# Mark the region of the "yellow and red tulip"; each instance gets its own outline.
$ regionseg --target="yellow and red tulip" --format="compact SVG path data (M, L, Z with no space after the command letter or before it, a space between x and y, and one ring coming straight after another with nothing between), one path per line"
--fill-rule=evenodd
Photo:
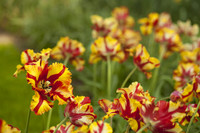
M25 69L25 65L29 65L34 64L39 60L44 61L42 62L49 63L47 62L50 56L51 49L49 47L48 49L44 49L39 53L35 53L33 50L29 49L26 50L21 53L21 61L22 65L17 65L17 69L13 76L17 77L17 75L20 71L24 71Z
M70 120L72 124L73 124L80 127L80 126L84 125L88 125L92 123L96 117L96 116L93 112L93 108L90 104L91 101L90 101L89 97L79 96L78 96L73 99L71 99L71 101L67 103L64 113L65 117L69 117Z
M198 65L197 65L193 63L180 63L177 68L178 69L174 70L173 74L173 78L175 81L175 87L177 90L181 90L183 86L184 87L188 82L192 81L193 77L197 75L199 72L200 71Z
M148 72L151 70L155 68L160 66L160 62L157 58L151 57L150 56L146 49L143 45L139 44L136 48L134 57L133 58L135 64L139 69L140 70L145 74L147 78L150 78L152 76L151 73L152 72Z
M185 107L181 107L180 104L176 103L163 101L159 101L155 106L155 103L144 105L141 109L141 115L145 124L150 124L149 129L154 133L162 132L163 133L180 133L182 130L177 121L181 117L182 119L182 113L184 116Z
M113 133L112 127L107 123L103 121L99 120L100 121L94 122L89 126L89 132L87 133Z
M47 111L51 108L53 104L47 100L48 96L51 100L55 101L57 99L59 102L59 104L66 104L67 100L71 97L73 97L72 93L73 89L71 85L71 73L63 64L59 63L53 63L53 64L49 66L43 62L39 61L34 65L26 65L25 68L27 71L27 79L29 84L31 84L32 88L35 92L35 95L33 96L33 100L31 103L31 110L35 112L38 115L40 115Z
M5 120L1 120L0 118L0 133L21 133L21 131L17 128L16 128L11 125L7 124Z
M96 15L92 15L91 17L92 25L93 23L92 30L93 28L92 33L92 35L94 39L95 39L99 37L103 37L107 36L111 34L113 34L117 31L118 23L116 19L112 17L104 19L100 16Z
M118 22L120 29L128 28L132 28L133 27L135 22L134 23L134 18L130 16L129 15L129 11L127 7L123 6L119 7L114 8L113 12L112 10L112 15Z
M108 55L110 59L118 62L121 62L125 60L125 55L121 48L121 46L119 42L115 39L111 37L107 36L108 37L100 37L96 40L95 41L91 46L91 52L92 52L90 56L89 61L91 63L96 63L100 60L107 60Z
M68 59L70 63L71 62L76 68L76 70L80 70L79 71L83 70L84 67L83 66L85 62L83 62L85 61L78 56L82 55L85 51L85 47L84 49L83 44L75 40L73 40L68 37L62 37L57 43L57 45L53 48L51 52L51 56L53 59L60 60L64 60Z

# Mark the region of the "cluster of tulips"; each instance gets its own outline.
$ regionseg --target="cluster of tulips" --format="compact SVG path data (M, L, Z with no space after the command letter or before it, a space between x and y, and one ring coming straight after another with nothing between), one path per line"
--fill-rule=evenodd
M199 100L200 96L200 41L198 25L191 25L190 21L185 22L179 21L175 24L168 13L151 13L146 17L138 20L140 27L141 34L137 31L133 30L135 23L134 18L129 15L129 10L125 7L117 7L112 12L112 16L108 18L104 18L100 16L96 15L91 16L92 28L92 36L94 41L91 45L91 53L89 59L89 63L94 66L100 61L107 63L107 77L104 81L108 84L106 89L102 88L106 95L106 99L98 99L98 104L106 114L101 118L97 118L94 110L89 97L74 95L73 91L74 87L71 84L71 73L68 68L69 63L75 66L76 70L80 71L84 69L85 60L81 57L85 51L83 44L68 37L64 37L59 40L54 48L47 48L37 53L30 49L25 50L21 54L21 64L17 65L17 69L14 75L16 78L20 71L25 71L27 81L32 87L32 89L35 93L30 103L30 112L32 111L37 115L41 115L49 111L49 116L47 122L47 129L42 133L108 133L117 132L117 127L113 128L113 120L117 115L124 119L127 123L127 127L124 127L124 132L128 133L131 130L138 133L150 131L154 133L180 133L184 132L182 128L186 125L188 133L192 123L197 122L200 112L199 108L200 104ZM159 74L159 67L163 61L176 52L181 56L178 67L173 71L173 80L175 81L174 90L168 98L168 100L161 100L155 97L156 88L156 84ZM133 61L133 68L121 84L116 91L118 93L113 97L115 89L111 87L112 77L112 61L120 63L128 62L131 57ZM64 105L63 120L55 126L50 127L50 119L55 100L57 100L59 106ZM144 74L147 79L153 78L151 84L148 88L143 89L140 83L136 81L127 86L127 82L136 70ZM22 131L9 125L4 120L0 120L0 133L10 132L17 133ZM141 45L142 37L150 37L149 45ZM49 59L53 59L59 61L63 61L63 63L54 62L56 63L49 64ZM184 44L183 38L187 38L188 42ZM28 132L28 124L25 131ZM154 57L149 56L154 55Z

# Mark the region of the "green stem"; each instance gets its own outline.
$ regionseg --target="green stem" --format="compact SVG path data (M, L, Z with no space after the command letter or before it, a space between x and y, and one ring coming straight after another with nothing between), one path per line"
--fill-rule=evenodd
M49 110L47 122L46 130L48 130L50 126L50 124L52 113L53 108Z
M129 133L130 127L130 125L128 123L125 133Z
M154 93L154 88L156 87L158 75L159 73L160 68L161 67L157 68L154 72L151 84L150 89L150 94L153 95ZM160 66L165 52L165 49L164 46L159 56L158 60L160 61Z
M161 100L166 100L171 98L169 97L163 97L165 98L156 99L155 102L156 103Z
M97 64L93 64L93 82L96 83L97 79L97 73L96 75L97 68ZM97 88L95 87L93 87L93 97L96 98L96 92Z
M200 106L200 100L195 111L191 119L187 129L186 133L189 133L189 131L191 127L191 125L193 121L198 110Z
M101 69L101 82L103 89L105 86L105 75L106 69L105 71L106 67L106 63L103 61L102 60Z
M110 117L110 125L112 128L113 119L114 118Z
M148 123L146 125L139 129L136 133L142 133L142 131L143 131L148 127L151 125Z
M26 133L28 133L29 123L30 122L31 110L29 109L26 123L25 132Z
M64 106L63 105L59 105L58 109L59 107L59 112L58 110L59 114L60 120L64 119L64 108L63 110Z
M149 37L149 42L148 46L149 46L150 55L154 55L155 44L154 41L154 33L153 31Z
M53 133L57 133L56 132L61 125L69 118L67 117L65 117L56 127L56 128Z
M124 81L121 86L121 88L123 88L129 79L133 74L137 68L136 65L128 75Z
M107 91L108 99L112 98L111 97L111 63L110 56L107 56Z
M70 57L71 56L67 55L64 61L64 65L66 66L70 58Z

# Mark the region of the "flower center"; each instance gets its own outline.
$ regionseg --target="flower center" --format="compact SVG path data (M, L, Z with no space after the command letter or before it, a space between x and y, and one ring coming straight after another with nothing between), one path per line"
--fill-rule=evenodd
M45 81L43 80L38 83L38 88L44 89L46 91L44 92L48 92L47 93L51 91L52 87L50 84L51 84L50 81Z

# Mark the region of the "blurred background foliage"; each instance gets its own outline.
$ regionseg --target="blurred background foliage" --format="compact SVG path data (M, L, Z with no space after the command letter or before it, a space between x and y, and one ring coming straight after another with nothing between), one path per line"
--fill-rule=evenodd
M174 22L178 20L184 20L190 19L194 23L200 24L200 20L198 18L200 15L199 9L200 7L200 1L196 0L170 0L166 1L160 0L109 0L58 0L60 1L54 0L0 0L0 28L15 32L19 35L27 38L27 41L24 47L39 49L46 47L50 47L54 46L57 41L61 36L65 36L67 35L74 39L78 39L80 41L85 45L88 45L91 41L91 28L90 15L97 14L101 16L106 17L110 16L112 9L118 6L127 6L130 11L130 15L136 19L146 16L151 12L166 12L170 13Z
M20 54L22 50L29 48L39 51L43 48L51 47L51 48L55 46L60 37L67 36L73 39L75 39L83 43L87 50L84 56L86 60L86 66L82 73L75 71L73 67L69 66L72 73L73 86L76 86L74 90L76 94L89 96L92 98L91 88L94 87L98 88L99 92L98 94L100 99L104 97L104 93L101 93L106 85L103 85L98 82L92 82L92 65L88 65L88 59L90 52L90 45L93 41L91 34L91 25L90 16L96 14L105 17L111 16L111 12L115 7L124 6L129 7L130 15L134 17L136 21L142 17L146 17L151 12L168 12L171 16L173 21L181 20L185 21L190 19L193 24L195 23L200 24L199 15L200 17L200 0L129 0L50 0L0 0L0 32L8 32L21 39L16 50L16 45L7 47L0 47L0 59L3 64L0 68L0 100L2 101L0 109L0 118L5 119L8 123L21 129L22 131L24 128L29 105L33 93L26 81L25 74L20 74L17 79L12 78L12 74L14 73L16 65L20 63ZM177 67L178 61L174 61L174 58L178 58L178 54L174 54L161 65L161 75L158 79L163 81L162 88L160 86L159 97L169 96L173 89L172 71ZM122 81L127 75L133 67L132 59L120 65L112 64L115 69L112 73L112 88L116 89L120 86ZM44 130L47 114L37 117L32 115L30 126L30 133L38 132ZM145 76L138 71L137 70L132 79L132 81L137 81L141 83L144 88L148 88L151 80L146 80ZM51 125L56 125L59 121L59 117L53 116ZM134 29L139 29L137 22ZM97 70L97 75L101 75L101 72ZM53 113L59 113L56 108ZM97 99L92 103L97 104ZM96 111L101 111L97 106ZM120 125L122 130L124 125ZM100 62L97 66L101 66ZM143 40L144 43L147 40Z

